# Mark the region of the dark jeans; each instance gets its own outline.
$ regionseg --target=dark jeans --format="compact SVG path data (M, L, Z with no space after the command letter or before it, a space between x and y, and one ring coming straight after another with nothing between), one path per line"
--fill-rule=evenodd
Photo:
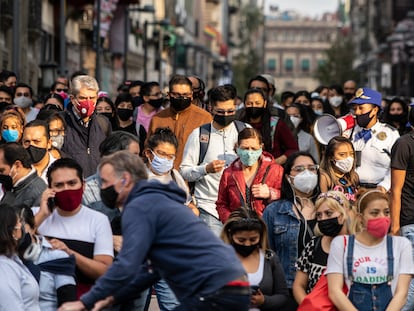
M225 286L214 293L207 295L197 295L186 299L180 302L180 306L173 310L178 311L248 311L250 302L250 287Z

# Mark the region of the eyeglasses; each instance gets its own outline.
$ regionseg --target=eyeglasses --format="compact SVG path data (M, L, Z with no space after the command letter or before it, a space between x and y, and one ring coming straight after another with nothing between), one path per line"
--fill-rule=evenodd
M166 159L174 161L176 157L175 154L168 154L162 151L156 150L151 150L153 153L154 154L160 157Z
M214 109L215 113L219 115L231 115L235 114L236 110L234 109L224 110L220 109L216 110L218 109Z
M68 89L66 88L56 88L55 91L60 92L58 93L63 92L67 93L68 91Z
M299 166L292 167L292 169L291 170L295 172L302 172L306 170L308 170L315 173L318 171L319 167L319 165L311 165L307 166L301 165L297 165Z
M177 98L181 97L186 98L191 97L193 93L183 93L169 92L169 95L173 97L173 98Z
M21 93L23 92L18 92L17 94L16 92L16 97L20 97L24 96L25 97L29 97L30 95L31 94L27 92Z

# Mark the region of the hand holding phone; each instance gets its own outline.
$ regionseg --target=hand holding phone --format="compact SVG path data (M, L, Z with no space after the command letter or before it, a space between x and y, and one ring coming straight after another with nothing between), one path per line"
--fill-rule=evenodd
M49 197L47 201L48 208L51 213L52 213L55 207L55 202L54 197Z

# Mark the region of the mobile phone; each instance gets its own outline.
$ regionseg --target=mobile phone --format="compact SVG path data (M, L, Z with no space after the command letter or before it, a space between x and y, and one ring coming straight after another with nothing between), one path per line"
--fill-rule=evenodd
M52 213L55 207L55 201L53 197L49 197L51 198L48 198L47 204L50 212Z
M251 289L251 293L252 295L256 295L258 291L259 287L260 286L255 285L251 285L250 287Z

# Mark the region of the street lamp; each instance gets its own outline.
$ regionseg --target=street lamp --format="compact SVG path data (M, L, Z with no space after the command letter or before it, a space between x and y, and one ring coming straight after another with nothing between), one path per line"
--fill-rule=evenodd
M127 58L129 47L129 41L130 27L129 12L138 12L155 13L155 8L151 5L144 5L142 8L138 7L137 8L133 7L128 7L128 5L125 6L125 10L124 33L125 31L124 40L124 53L123 72L124 76L123 78L125 82L127 79L127 72L128 66L127 62L128 56Z

